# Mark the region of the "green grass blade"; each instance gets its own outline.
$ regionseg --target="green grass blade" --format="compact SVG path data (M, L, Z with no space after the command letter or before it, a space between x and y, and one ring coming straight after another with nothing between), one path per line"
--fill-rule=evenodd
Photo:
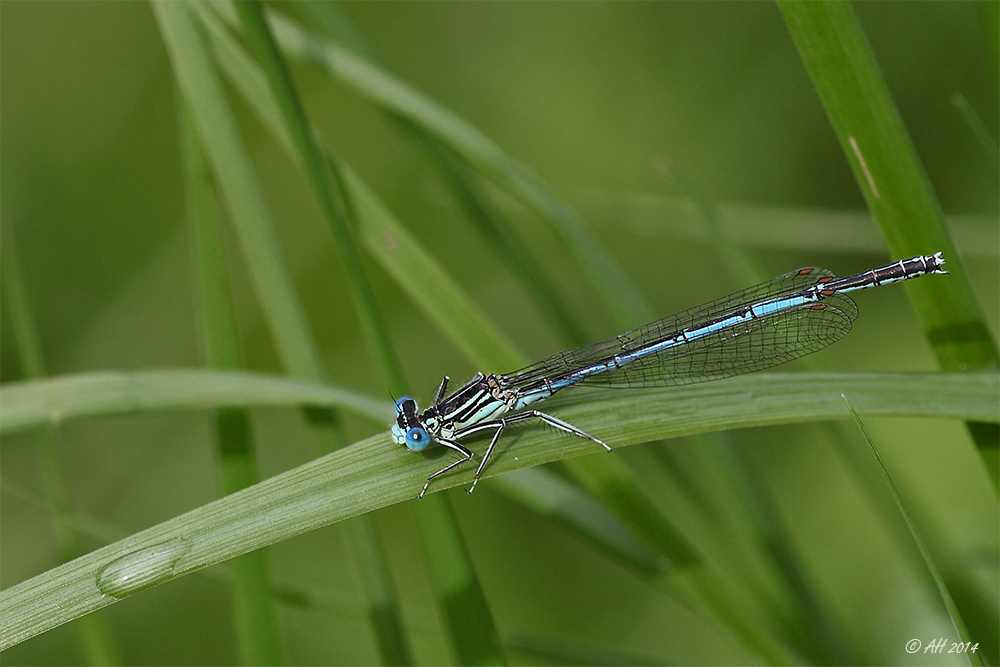
M779 5L869 207L885 239L891 256L898 259L942 250L949 263L950 280L911 282L907 286L912 302L941 367L945 370L996 368L1000 363L1000 355L973 292L961 258L954 248L929 181L896 108L860 24L849 3L841 1L812 2L797 0L779 0ZM970 423L970 429L996 488L1000 488L996 449L1000 429Z
M962 643L979 643L974 642L935 562L914 521L911 517L879 453L862 420L846 395L842 397L865 440L869 446L891 495L923 559ZM982 667L983 661L979 652L970 652L965 654L971 663Z
M285 127L291 137L301 164L311 184L322 214L333 235L349 277L366 338L371 343L378 367L388 390L394 395L406 394L405 381L396 355L389 340L372 290L363 268L347 223L349 209L335 191L336 180L329 174L321 151L317 143L284 60L276 45L264 15L262 5L256 0L234 2L250 46L267 77L271 93L281 112Z
M0 388L0 403L4 404L0 417L0 434L5 435L77 418L137 414L153 411L203 409L229 407L322 405L340 407L380 425L386 425L392 418L392 407L387 401L367 397L350 391L316 383L254 373L197 369L173 369L130 372L107 371L60 376L42 380L4 383Z
M13 225L4 227L3 242L0 246L2 257L0 268L2 278L3 298L10 308L11 331L18 351L18 359L23 378L39 378L47 375L46 366L30 298L29 291L22 272Z
M412 499L439 460L415 455L393 446L384 432L170 520L0 592L0 650L114 602L118 596L132 593L134 587L121 585L120 573L135 573L135 589L157 584L312 529L391 504ZM619 446L710 430L844 417L840 394L850 394L861 413L872 416L922 416L997 422L1000 379L996 373L916 374L770 374L693 386L632 392L626 396L619 392L577 392L577 401L562 399L552 406L560 417ZM484 477L593 452L593 443L544 430L532 430L517 441L517 456L496 456L484 473ZM475 470L469 468L435 481L432 491L469 483ZM114 569L104 570L103 589L98 586L99 573L113 563Z
M181 141L186 211L190 240L195 289L195 301L199 325L200 343L203 359L209 368L224 370L240 369L240 360L230 291L223 258L221 231L216 209L215 192L210 171L204 157L199 139L186 104L181 100L178 105L181 130Z
M191 17L186 3L154 2L153 6L179 85L190 104L193 118L222 198L229 212L259 300L284 365L293 376L320 381L324 378L320 358L309 333L306 319L284 261L276 235L258 186L252 165L239 136L222 86Z
M663 428L669 428L664 438L717 429L839 418L839 392L849 392L865 414L959 418L997 424L1000 384L997 373L981 372L967 374L905 373L774 373L680 388L619 392L595 392L593 417L603 415L604 426L609 430L597 436L631 443L654 440ZM42 380L5 383L0 389L0 434L6 435L72 419L125 415L160 411L227 407L316 405L341 407L383 425L391 420L391 405L333 387L259 374L195 370L167 370L163 371L86 373ZM569 399L557 397L550 400L555 407Z

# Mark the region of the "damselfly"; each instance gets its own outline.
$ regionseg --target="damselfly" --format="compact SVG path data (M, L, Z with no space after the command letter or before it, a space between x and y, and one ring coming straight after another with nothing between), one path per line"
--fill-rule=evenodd
M423 496L432 480L473 459L473 452L458 441L478 432L493 430L493 437L479 465L469 492L473 491L506 426L534 418L569 433L590 440L610 451L612 447L570 424L528 406L572 385L616 387L653 387L682 385L734 376L769 368L824 348L846 335L858 313L856 304L846 293L934 273L947 274L941 267L946 262L940 253L920 256L840 279L828 270L814 267L804 268L663 319L605 341L561 352L514 372L500 375L478 373L461 388L446 396L450 378L444 376L431 406L419 413L415 399L405 396L396 401L396 421L392 428L394 442L418 452L435 442L455 451L463 457L429 476L418 497Z

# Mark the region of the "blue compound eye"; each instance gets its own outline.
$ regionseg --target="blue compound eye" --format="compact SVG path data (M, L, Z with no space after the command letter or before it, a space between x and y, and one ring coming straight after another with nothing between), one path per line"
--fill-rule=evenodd
M408 449L412 451L422 451L432 442L426 430L420 427L413 427L408 430L405 437L405 444Z
M395 406L396 413L398 414L402 412L404 403L408 402L415 403L414 399L409 396L402 396L396 401Z

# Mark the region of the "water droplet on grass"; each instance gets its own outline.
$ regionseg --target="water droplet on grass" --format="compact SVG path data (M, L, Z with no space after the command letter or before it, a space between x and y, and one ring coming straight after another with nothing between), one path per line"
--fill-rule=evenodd
M122 598L160 583L172 577L174 573L174 566L179 559L188 552L191 546L190 542L181 538L178 538L135 551L115 559L103 567L97 574L97 586L103 593L118 598Z

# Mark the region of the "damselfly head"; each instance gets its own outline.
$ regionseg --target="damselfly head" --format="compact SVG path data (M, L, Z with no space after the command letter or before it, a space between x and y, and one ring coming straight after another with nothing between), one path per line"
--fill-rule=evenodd
M431 438L420 422L417 413L417 403L412 397L404 396L396 401L395 407L397 418L392 427L393 440L397 444L404 445L412 451L421 451L431 444Z

